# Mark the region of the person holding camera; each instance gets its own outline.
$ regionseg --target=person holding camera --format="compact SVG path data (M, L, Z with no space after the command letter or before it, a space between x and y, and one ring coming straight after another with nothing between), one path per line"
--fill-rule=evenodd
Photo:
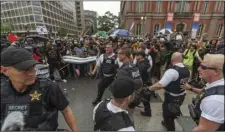
M165 94L163 105L162 104L163 110L163 118L162 125L166 127L167 131L175 131L175 125L174 121L176 117L181 115L180 107L182 104L185 98L186 92L185 94L185 90L182 90L180 86L182 82L188 79L190 75L188 68L186 68L182 62L182 54L178 52L174 52L171 58L171 61L172 67L165 72L163 76L159 82L155 84L150 87L149 88L150 91L154 91L156 90L163 89L165 90Z
M197 88L195 88L190 85L186 83L183 85L184 89L192 91L198 94L196 98L193 100L193 104L189 105L189 109L192 117L196 122L198 126L194 128L193 131L224 131L224 82L223 71L222 71L224 67L224 55L220 54L206 54L204 57L203 61L199 67L198 69L200 78L205 80L208 82L204 88L203 89Z

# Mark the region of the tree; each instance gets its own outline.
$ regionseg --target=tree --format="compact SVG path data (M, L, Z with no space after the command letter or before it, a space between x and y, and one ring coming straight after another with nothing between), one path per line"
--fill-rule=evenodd
M67 30L65 28L61 27L60 28L58 31L58 34L59 36L64 37L67 35Z
M1 33L7 33L12 31L12 25L8 24L1 23Z
M107 11L104 16L99 16L98 19L98 23L99 27L98 30L100 31L104 31L108 32L110 29L115 28L118 26L118 17L114 15L109 11Z

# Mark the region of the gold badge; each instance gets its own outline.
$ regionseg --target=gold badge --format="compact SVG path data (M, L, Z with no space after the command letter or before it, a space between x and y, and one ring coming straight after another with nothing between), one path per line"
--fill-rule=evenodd
M31 98L31 101L36 100L40 100L40 98L41 94L36 91L32 94L30 94Z

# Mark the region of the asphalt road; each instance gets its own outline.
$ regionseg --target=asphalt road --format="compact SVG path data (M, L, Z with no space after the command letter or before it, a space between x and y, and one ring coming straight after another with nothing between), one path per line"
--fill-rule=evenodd
M70 107L71 107L77 121L77 123L79 131L93 131L93 118L92 120L93 108L92 103L91 103L96 96L97 92L97 86L98 80L96 79L91 79L87 77L83 77L76 80L77 79L71 79L73 78L66 80L69 82L65 83L60 82L59 84L63 91L66 89L66 94L70 103ZM139 131L165 131L164 127L161 125L162 115L162 106L163 94L163 90L161 90L157 92L159 96L158 97L157 99L152 99L151 102L152 112L152 116L151 118L147 117L144 117L140 115L140 111L144 109L142 108L136 108L134 112L135 129ZM69 129L61 113L59 115L59 128L64 128ZM184 113L184 115L188 115L189 114L186 108L186 102L189 103L192 97L188 96L185 102L185 103L182 108L181 108ZM108 89L107 89L104 94L103 99L109 97L110 97L110 93ZM176 129L177 131L181 131L182 129L180 125L176 122Z

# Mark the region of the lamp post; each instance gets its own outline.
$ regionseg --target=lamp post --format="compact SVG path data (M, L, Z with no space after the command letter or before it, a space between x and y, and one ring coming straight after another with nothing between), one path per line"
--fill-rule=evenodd
M140 36L144 37L144 30L143 32L144 28L144 26L145 20L148 18L143 16L141 18L142 22L141 33L142 35Z

